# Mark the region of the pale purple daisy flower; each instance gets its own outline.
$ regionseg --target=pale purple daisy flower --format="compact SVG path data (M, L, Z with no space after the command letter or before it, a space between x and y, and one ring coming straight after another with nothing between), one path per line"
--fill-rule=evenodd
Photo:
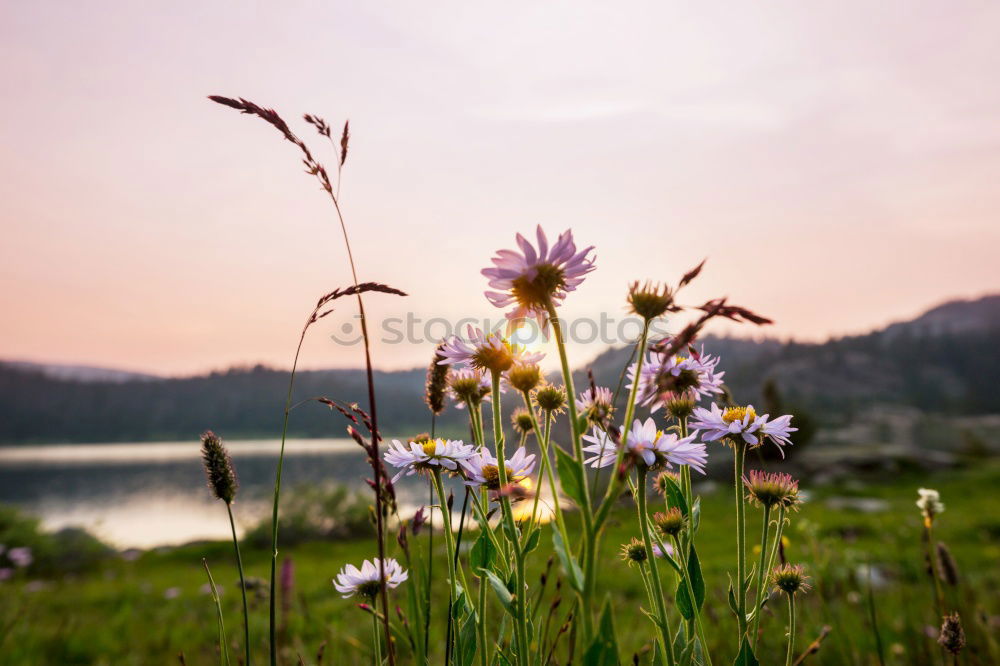
M401 470L391 479L394 484L402 475L410 476L420 471L427 471L436 468L456 473L460 462L476 454L474 448L458 440L446 440L439 438L432 440L404 444L394 439L384 454L385 461Z
M625 446L627 457L631 457L633 462L641 462L648 468L663 466L670 468L673 464L687 465L704 474L704 467L707 461L707 452L704 444L695 441L697 433L681 439L674 433L665 433L658 430L652 418L648 418L644 423L636 419L628 434ZM583 462L594 467L605 467L613 464L617 461L618 449L607 433L599 430L595 427L590 435L583 436L591 445L584 447L583 451L594 455Z
M571 230L567 230L561 234L554 245L550 248L545 234L540 225L536 229L537 249L519 233L516 238L520 251L506 249L498 251L496 257L492 258L493 267L483 269L481 273L489 279L489 286L496 291L486 291L485 296L495 307L506 308L511 305L516 306L505 315L512 325L519 320L535 317L543 331L547 323L547 305L558 306L569 292L573 291L584 281L584 276L595 268L593 259L588 257L594 246L577 251Z
M735 441L739 439L753 447L761 446L766 439L770 439L782 452L782 446L792 444L788 435L798 429L790 426L792 415L785 415L770 421L768 414L757 415L753 405L730 407L723 410L713 403L708 409L698 407L694 410L691 427L702 430L702 440L715 441L728 439Z
M498 459L484 446L480 451L473 456L462 461L462 466L466 474L466 486L485 486L490 490L500 490ZM506 462L505 468L508 484L518 483L531 474L535 465L535 454L527 454L525 447L520 447L515 452Z
M674 548L671 544L667 543L664 544L666 552L665 556L664 552L657 543L654 542L652 545L652 550L654 557L663 558L667 556L674 557Z
M454 335L445 342L440 352L441 357L440 364L467 364L476 369L494 372L504 372L516 363L536 363L544 357L544 353L527 351L522 345L515 344L506 339L498 332L484 333L482 329L469 325L467 329L467 341Z
M490 378L484 371L472 368L462 368L450 372L448 380L448 393L453 399L458 409L464 409L466 405L478 406L483 402L489 402L491 398L492 384ZM501 393L505 392L505 385L501 384Z
M15 547L8 550L6 554L7 558L18 568L24 568L30 566L34 560L31 548L29 547Z
M576 406L579 414L587 418L588 422L604 429L610 424L614 410L614 397L612 391L605 387L593 387L581 392L576 400Z
M652 352L647 355L640 374L638 400L641 405L649 407L654 412L672 400L679 399L689 400L696 402L704 397L722 393L723 378L726 372L716 372L719 361L719 357L706 354L688 356L674 355L669 357L657 352ZM630 382L634 382L637 363L629 365L628 376Z
M395 559L389 558L384 561L384 580L380 574L380 561L377 557L372 560L365 560L360 569L351 564L347 564L341 569L333 583L337 591L342 594L342 598L348 598L357 594L372 600L382 589L384 583L390 589L394 589L408 579L408 574Z

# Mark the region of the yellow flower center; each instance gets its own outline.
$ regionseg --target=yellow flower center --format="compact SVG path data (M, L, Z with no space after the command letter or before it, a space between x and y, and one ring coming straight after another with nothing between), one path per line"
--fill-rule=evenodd
M738 421L742 421L748 414L751 420L756 417L756 413L753 407L729 407L724 412L722 416L723 421L728 424Z
M485 480L485 484L489 490L496 490L500 489L500 483L499 470L497 465L484 465L482 468L482 475ZM507 466L505 466L506 475L508 481L512 481L513 471Z
M428 456L434 456L436 453L436 440L430 440L423 443L422 446L424 454Z
M513 282L511 292L519 304L527 308L543 307L547 304L550 297L557 291L565 287L565 272L560 268L550 264L542 264L535 267L536 275L533 280L529 280L525 277L516 278Z

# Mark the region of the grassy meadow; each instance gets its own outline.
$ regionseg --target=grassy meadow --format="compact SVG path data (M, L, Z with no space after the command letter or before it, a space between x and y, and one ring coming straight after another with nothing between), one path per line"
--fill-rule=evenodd
M936 638L939 621L923 559L920 513L914 505L920 485L938 488L948 509L936 522L935 536L947 544L959 567L959 585L944 585L944 595L961 614L969 644L960 663L991 664L1000 659L995 633L1000 619L1000 498L1000 463L992 462L928 474L873 474L819 488L805 484L809 498L786 531L788 559L806 564L814 588L799 600L798 640L800 652L829 629L828 636L808 664L944 664ZM56 664L157 665L186 663L190 665L218 664L216 610L206 589L202 558L206 558L220 587L233 664L241 663L241 608L230 543L218 542L144 552L136 558L115 558L92 572L41 580L19 579L0 584L0 662L8 666ZM282 550L279 558L292 561L293 586L280 588L279 621L283 664L370 664L370 617L337 594L330 583L342 564L372 557L372 540L368 537L334 542L313 542ZM701 487L704 520L699 533L700 554L710 596L705 605L715 663L731 663L735 622L725 603L727 572L734 560L732 490L725 478ZM649 663L652 626L638 608L647 604L639 575L619 558L619 546L635 535L634 505L626 500L616 510L601 545L599 594L613 596L622 663ZM245 548L247 575L260 578L263 587L251 594L251 629L261 664L266 661L268 551ZM571 590L554 591L560 572L556 562L546 588L535 640L553 641L574 599ZM763 665L783 660L786 609L776 596L762 623L765 630L757 656ZM447 598L443 539L437 533L435 566L440 573L435 609L443 616ZM551 545L548 529L527 577L535 591ZM747 515L749 541L759 540L761 511L750 508ZM431 644L444 651L443 622L433 621ZM563 599L545 629L544 617L557 593ZM499 622L503 612L491 596L488 617ZM411 551L426 548L426 531L410 542ZM395 602L405 608L405 585L395 592ZM391 539L392 554L402 560L401 548ZM399 650L407 663L411 657L405 643ZM443 663L443 654L432 655L431 663ZM870 617L874 609L878 633Z

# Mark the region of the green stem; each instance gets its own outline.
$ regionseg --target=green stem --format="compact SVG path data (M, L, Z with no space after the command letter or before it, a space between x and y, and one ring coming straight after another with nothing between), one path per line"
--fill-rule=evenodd
M737 644L741 643L743 638L747 631L746 610L746 589L745 585L746 571L746 553L745 506L744 495L742 491L742 482L744 462L746 447L744 443L733 440L732 444L734 451L734 483L736 499L737 534L737 579L735 583L737 587L737 616L739 633Z
M794 654L794 640L796 629L794 594L788 594L789 620L789 627L786 656L786 666L792 666Z
M761 544L761 549L756 580L754 598L754 613L752 629L750 636L750 644L752 648L756 648L758 636L763 599L762 599L764 575L766 567L767 550L771 507L765 504L763 512L763 520Z
M765 571L770 572L775 565L782 538L785 523L786 509L783 505L779 505L779 509L775 537L771 546Z
M930 569L930 573L933 583L934 597L938 615L943 617L945 614L943 602L943 598L936 560L932 525L928 524L925 526L926 532L926 554Z
M556 483L549 455L549 449L552 418L552 414L548 411L545 418L544 437L538 438L540 453L542 458L541 463L543 472L547 480L553 497L554 511L556 523L565 544L570 544L559 499L558 487ZM533 428L538 432L537 418L532 408L529 394L524 392L523 397L532 419ZM539 482L532 514L532 522L534 522L538 503L538 499L541 493L541 483Z
M279 521L279 503L284 455L294 383L297 369L297 365L309 323L307 323L301 333L296 350L290 375L285 404L280 446L273 493L271 558L269 596L269 640L270 662L271 666L277 666L276 615L276 565L278 553L277 545Z
M377 598L373 596L372 601L373 610L372 615L373 639L373 649L375 657L374 666L381 666L382 662L381 647L381 642L379 628L379 618L377 610Z
M702 655L704 660L705 666L712 666L708 643L704 631L703 623L700 614L700 609L695 602L695 596L692 583L690 579L690 571L688 567L688 558L686 554L682 554L682 547L680 539L675 535L673 538L675 548L681 559L681 565L684 572L681 577L685 584L689 600L691 600L693 609L693 624L699 641L702 647Z
M236 533L234 519L230 503L226 503L231 528L236 560L238 567L242 597L245 644L245 665L250 666L251 660L251 649L249 629L249 616L244 571L239 544Z
M203 565L207 575L213 599L216 606L219 634L220 666L227 666L231 663L229 655L220 598L213 578L206 560L203 557Z
M437 492L443 518L446 549L446 556L448 567L450 585L449 592L449 608L453 608L458 596L457 590L458 584L455 562L455 545L451 522L448 518L446 509L447 503L440 471L434 468L432 475ZM467 588L463 580L463 590Z
M620 439L622 443L626 442L634 415L635 405L640 382L640 377L648 339L649 323L648 320L644 326L640 339L633 385L628 398ZM611 480L604 497L598 508L594 522L596 530L600 530L621 490L622 480L617 473L624 458L626 448L623 446L619 449Z
M517 535L517 529L510 500L505 491L509 482L507 474L505 440L502 429L500 391L501 374L497 371L492 371L492 400L494 439L495 443L503 519L506 525L507 536L515 559L515 623L518 647L517 655L519 664L527 666L529 658L529 645L526 618L526 606L525 602L526 592L524 557Z
M652 602L654 603L665 654L668 662L671 666L675 663L671 639L657 563L653 551L648 521L646 501L646 471L643 467L638 473L638 487L636 491L640 527L644 546L650 571L652 594Z

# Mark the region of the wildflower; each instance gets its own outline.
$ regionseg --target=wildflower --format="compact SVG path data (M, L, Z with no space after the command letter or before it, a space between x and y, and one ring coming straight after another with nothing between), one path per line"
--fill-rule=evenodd
M550 414L556 414L562 411L566 403L566 392L562 387L558 387L551 385L544 385L536 390L534 395L535 401L542 410Z
M798 592L805 592L810 589L810 585L806 582L809 577L804 575L804 568L800 565L786 564L773 568L770 577L771 584L777 589L789 595L793 595Z
M523 346L512 343L497 332L484 333L481 329L468 325L467 330L468 341L454 335L446 341L441 349L442 360L438 361L439 364L459 364L466 363L479 370L487 370L491 372L505 372L516 363L535 363L545 356L542 352L527 352Z
M614 411L613 394L610 389L603 387L592 387L580 393L576 401L577 410L580 415L586 418L587 422L602 429L606 429L610 425Z
M958 566L954 558L945 544L939 540L936 545L939 568L939 573L941 580L954 587L958 585L959 581L959 575Z
M729 407L723 411L713 402L710 410L699 407L694 410L691 427L702 431L702 439L710 441L729 440L734 442L739 438L752 447L757 447L763 444L769 438L780 450L783 445L791 445L789 435L798 429L790 427L791 415L785 415L769 421L769 415L757 415L753 405Z
M690 466L703 474L707 456L705 445L695 441L696 434L681 439L674 433L666 434L657 429L652 417L643 423L636 419L628 434L625 446L626 456L633 463L643 463L648 469L663 466L670 467L674 464ZM582 436L592 445L584 447L583 451L596 454L584 461L594 467L605 467L613 464L617 461L618 448L608 435L594 427L591 435Z
M671 544L667 543L664 544L665 550L661 549L658 543L652 543L652 549L653 555L658 558L673 557L675 552L673 547Z
M492 388L490 379L480 370L469 368L463 368L450 373L448 380L448 390L460 409L468 405L475 409L484 401L488 401Z
M466 486L484 486L488 489L496 491L501 489L498 459L484 447L461 463L467 479ZM511 457L506 460L505 469L508 484L516 484L525 479L534 469L535 461L535 454L527 454L525 447L519 447Z
M674 471L664 470L655 477L653 481L653 486L657 493L663 496L667 496L668 480L672 480L676 484L680 484L680 475Z
M669 536L676 536L684 529L686 522L684 515L678 507L671 507L665 512L658 512L654 514L653 521L662 534Z
M649 407L653 412L675 400L689 401L694 403L705 397L722 393L724 372L716 372L719 361L718 357L702 353L690 356L675 354L669 357L659 352L649 352L640 372L638 400L641 404ZM629 380L634 382L637 363L632 363L628 370ZM680 404L674 407L684 406Z
M8 550L6 554L11 563L18 568L25 568L31 565L34 560L32 549L29 547L15 547Z
M408 579L408 574L395 559L389 558L384 561L384 580L380 575L380 561L377 557L372 560L365 560L360 570L352 564L347 564L341 569L333 583L337 591L341 593L343 598L348 598L356 594L372 601L382 591L383 585L393 590Z
M411 442L406 445L395 439L384 454L385 462L401 469L392 480L394 484L402 475L410 476L418 472L439 469L456 472L461 462L475 455L473 447L458 440L446 440L439 438L432 440L427 440L421 443Z
M507 382L516 390L523 393L529 392L536 388L542 380L541 369L536 363L522 363L514 364L506 373Z
M674 295L669 287L648 282L640 286L639 282L635 282L630 285L627 299L632 313L638 315L648 322L664 314L668 311L675 311L672 307Z
M694 399L683 397L677 398L668 398L664 403L668 414L677 421L681 421L691 416L696 405Z
M769 509L775 506L781 506L787 508L795 508L800 502L798 486L798 481L785 473L770 473L757 470L753 470L743 478L743 482L748 491L748 499L752 500Z
M961 623L959 614L956 612L944 616L942 625L938 639L938 643L946 650L953 655L957 656L966 645L966 638Z
M202 458L208 480L208 485L215 497L224 501L227 505L233 503L238 486L238 482L230 455L222 443L222 439L210 430L202 434Z
M520 435L525 435L533 430L533 417L527 409L522 407L514 410L511 416L511 421L514 428Z
M642 565L647 559L647 555L643 542L634 537L627 543L622 545L620 549L622 558L630 567L634 564Z
M442 351L444 343L440 343L436 348L434 357L427 371L425 393L425 401L433 414L438 415L445 409L445 393L448 385L449 365L441 363L444 358Z
M176 599L180 596L181 592L180 587L168 587L164 592L164 598L168 600Z
M593 249L593 245L577 252L571 229L563 232L551 249L540 225L536 229L537 249L519 233L516 237L520 252L513 250L500 250L491 261L495 265L480 272L489 279L489 286L497 291L486 291L485 296L496 307L505 308L513 304L514 308L505 315L512 324L521 319L534 317L544 330L546 323L547 308L559 305L569 292L573 291L583 282L584 276L595 268L593 259L587 257Z
M932 525L934 518L945 510L945 506L940 500L940 495L937 490L924 488L919 488L918 491L919 498L915 504L921 511L924 517L925 526L929 527Z

